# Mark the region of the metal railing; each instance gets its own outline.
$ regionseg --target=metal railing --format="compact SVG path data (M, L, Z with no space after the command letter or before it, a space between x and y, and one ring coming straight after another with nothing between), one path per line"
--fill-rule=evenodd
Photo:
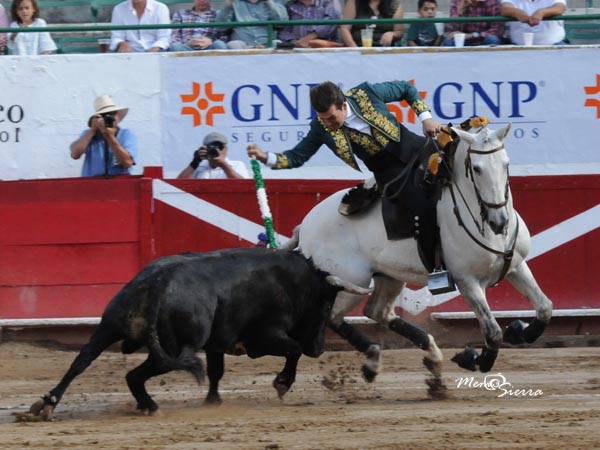
M373 23L373 19L334 19L329 20L293 20L271 21L236 22L189 23L179 24L118 25L105 24L101 25L80 25L16 28L0 28L0 33L11 33L15 32L22 33L40 32L61 33L86 32L97 32L117 30L171 29L201 28L231 28L255 26L267 27L268 47L273 47L277 28L287 26L310 25L343 25L347 24L368 26ZM388 24L435 23L461 23L484 22L513 22L517 19L501 16L488 16L484 17L467 17L455 18L447 17L425 18L377 19L377 23ZM600 14L580 14L578 15L564 15L548 18L543 20L584 21L600 21Z

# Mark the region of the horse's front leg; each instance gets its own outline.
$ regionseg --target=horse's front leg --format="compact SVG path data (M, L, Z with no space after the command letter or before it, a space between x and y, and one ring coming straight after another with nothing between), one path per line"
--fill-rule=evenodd
M519 320L512 322L506 330L504 334L504 340L513 345L525 343L532 343L541 336L549 322L552 314L553 304L541 290L526 263L522 262L514 271L507 275L507 279L518 291L527 297L534 307L536 311L536 317L528 324Z
M424 330L400 317L395 314L395 300L404 288L405 283L383 275L374 276L375 287L364 309L365 315L411 341L416 346L427 352L423 362L426 367L434 377L433 381L428 381L431 396L440 397L445 395L445 387L441 380L443 355L432 336Z
M503 339L501 328L493 316L487 302L483 288L474 282L463 282L455 279L458 288L467 303L475 314L485 339L485 345L480 354L477 353L475 349L468 347L462 352L456 354L451 360L456 363L461 367L473 371L478 368L482 372L487 372L491 370L497 357L499 349Z

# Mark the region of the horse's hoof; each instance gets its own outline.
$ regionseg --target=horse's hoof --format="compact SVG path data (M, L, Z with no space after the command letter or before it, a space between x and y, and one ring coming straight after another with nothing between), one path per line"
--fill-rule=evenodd
M494 350L486 348L483 348L481 355L477 358L476 363L478 365L481 372L489 372L493 367L498 355L498 349Z
M479 356L477 352L474 348L470 347L466 347L463 351L455 354L451 359L451 361L456 363L460 367L472 371L477 371L477 364L476 362Z
M55 406L51 404L45 404L40 414L41 419L44 421L48 421L52 420L52 414L55 408Z
M524 331L528 325L526 322L519 320L515 320L507 327L503 335L503 340L508 343L512 345L517 345L525 343L524 338Z
M380 371L382 366L381 350L379 345L374 344L369 346L369 347L365 353L366 358L364 363L362 367L362 374L365 381L369 383L373 382Z
M425 380L428 387L428 396L433 400L443 400L448 398L448 390L441 377L431 377Z
M423 364L434 377L437 378L441 377L442 371L442 366L441 362L437 361L434 361L426 356L426 357L423 358Z

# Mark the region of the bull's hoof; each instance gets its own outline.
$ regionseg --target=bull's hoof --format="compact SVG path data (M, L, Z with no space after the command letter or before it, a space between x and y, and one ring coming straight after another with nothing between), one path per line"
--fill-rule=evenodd
M479 356L477 352L474 348L470 347L466 347L463 351L455 354L450 360L455 363L460 367L467 370L473 371L477 371L477 360Z
M512 345L517 345L525 343L524 336L524 331L528 325L526 322L519 320L515 320L507 327L503 335L503 340L508 343Z
M362 370L362 375L366 382L370 383L373 382L380 371L382 366L381 350L379 345L374 344L369 346L369 347L365 353L366 358L361 370Z
M56 406L57 402L56 397L48 395L44 395L41 399L37 401L30 407L29 414L32 416L40 417L39 418L44 421L49 421Z
M291 382L285 378L280 375L279 375L274 379L273 384L273 386L275 389L280 400L282 400L284 396L289 390L290 389L293 382Z
M208 393L204 401L204 404L208 406L220 406L223 402L219 394L214 394Z

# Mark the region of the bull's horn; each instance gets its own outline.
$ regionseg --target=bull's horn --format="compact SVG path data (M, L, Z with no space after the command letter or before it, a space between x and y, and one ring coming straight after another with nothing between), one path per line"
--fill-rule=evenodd
M329 275L326 279L328 283L334 286L341 287L346 292L358 295L366 295L372 292L372 289L368 288L364 288L354 284L348 281L343 280L337 276Z

